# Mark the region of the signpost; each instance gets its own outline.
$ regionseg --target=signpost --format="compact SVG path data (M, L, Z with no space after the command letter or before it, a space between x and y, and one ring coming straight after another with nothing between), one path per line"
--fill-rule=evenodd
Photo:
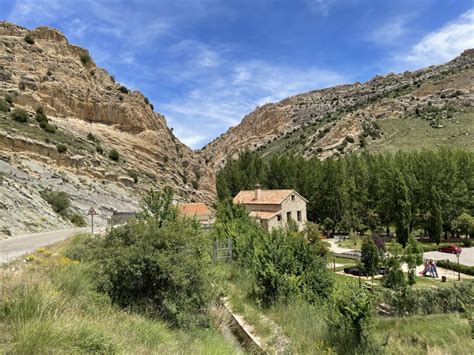
M94 215L96 215L96 212L94 208L92 207L91 207L88 212L88 215L91 216L91 232L93 236L94 233Z
M456 253L457 258L458 270L458 281L459 281L461 280L460 276L459 261L460 253L458 253L460 252Z

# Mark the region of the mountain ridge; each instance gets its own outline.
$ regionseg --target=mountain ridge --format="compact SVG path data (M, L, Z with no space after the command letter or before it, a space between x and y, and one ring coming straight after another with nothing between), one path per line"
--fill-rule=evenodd
M350 151L346 146L357 145L362 141L359 137L369 131L376 136L381 133L378 127L378 120L396 117L406 117L416 111L416 107L432 105L443 105L472 106L473 100L474 64L474 49L468 49L450 62L440 65L435 65L412 72L406 71L400 74L389 73L383 76L378 75L364 83L343 84L318 90L314 90L288 97L276 103L265 104L245 116L240 123L203 147L200 151L216 170L224 164L226 159L234 157L243 149L260 150L264 155L280 154L297 146L305 145L305 149L297 149L293 152L309 157L317 154L323 159L343 151ZM459 95L452 100L445 95L451 95L450 90L459 91ZM272 148L286 139L284 147ZM300 139L292 139L291 136L300 135ZM460 73L465 76L456 77ZM346 144L341 150L341 144Z

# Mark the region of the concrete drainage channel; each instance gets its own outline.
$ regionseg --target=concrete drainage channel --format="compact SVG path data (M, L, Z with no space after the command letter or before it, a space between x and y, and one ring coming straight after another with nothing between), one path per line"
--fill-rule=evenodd
M235 340L238 342L239 347L243 352L255 354L264 354L268 353L264 350L261 339L251 333L242 317L233 313L231 308L226 298L221 298L219 306L219 317L221 320L221 328L224 334L230 331ZM222 322L223 318L226 321Z

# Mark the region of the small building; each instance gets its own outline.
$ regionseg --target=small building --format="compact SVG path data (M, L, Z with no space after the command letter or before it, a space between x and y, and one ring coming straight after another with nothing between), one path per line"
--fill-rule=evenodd
M240 204L246 207L249 212L250 217L256 219L268 232L275 228L285 226L290 219L296 222L300 231L303 229L307 219L306 205L308 201L296 191L292 189L276 190L267 190L261 189L260 185L256 185L255 190L242 190L233 199L234 204Z
M187 217L192 218L196 218L200 223L202 227L207 228L211 226L214 222L214 217L215 219L214 213L206 204L202 203L181 203L176 205L181 214Z

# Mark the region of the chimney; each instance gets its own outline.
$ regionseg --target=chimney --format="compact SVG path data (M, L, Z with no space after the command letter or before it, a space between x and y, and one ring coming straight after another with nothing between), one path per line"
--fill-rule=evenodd
M257 183L255 186L255 200L261 200L261 185Z

